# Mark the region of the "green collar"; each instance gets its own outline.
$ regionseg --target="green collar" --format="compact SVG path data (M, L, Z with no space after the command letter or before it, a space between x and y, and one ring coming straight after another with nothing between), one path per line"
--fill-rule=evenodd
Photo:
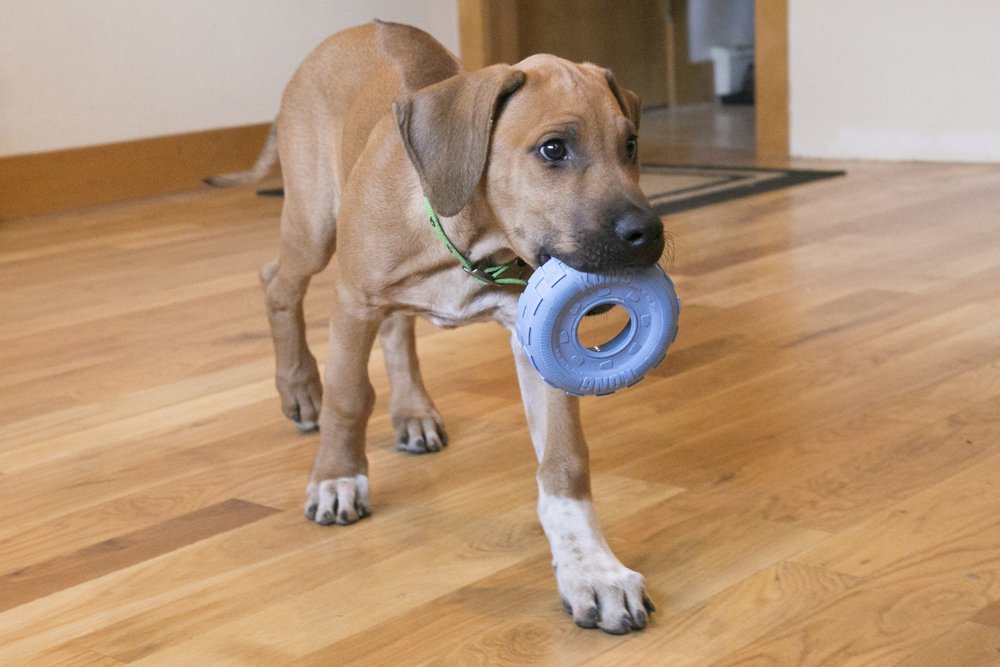
M448 237L444 230L439 217L433 209L428 199L423 198L426 213L435 233L452 255L469 275L481 283L487 285L511 285L526 286L528 281L520 278L502 277L504 273L513 268L520 268L526 266L525 262L519 258L507 263L494 266L483 266L479 263L473 263L462 254Z

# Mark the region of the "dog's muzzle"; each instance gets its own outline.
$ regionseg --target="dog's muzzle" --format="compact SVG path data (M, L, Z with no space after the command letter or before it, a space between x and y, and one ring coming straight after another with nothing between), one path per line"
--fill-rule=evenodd
M587 272L602 272L616 269L644 267L654 264L659 260L665 250L665 237L662 221L651 208L637 204L630 204L604 217L601 224L577 234L574 239L574 251L567 253L551 253L575 269ZM584 224L580 229L588 229Z
M627 258L625 262L628 266L645 266L650 265L658 261L664 250L664 231L661 219L650 209L643 207L635 207L620 215L614 222L614 232L617 238L622 245L622 252Z

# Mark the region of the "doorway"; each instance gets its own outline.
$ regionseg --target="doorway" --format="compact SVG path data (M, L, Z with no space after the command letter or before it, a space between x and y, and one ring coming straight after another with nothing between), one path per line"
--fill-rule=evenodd
M787 0L747 0L753 7L736 10L736 22L753 19L750 27L729 24L723 15L741 3L726 0L616 0L611 11L606 0L458 0L462 59L470 70L499 62L515 62L533 53L548 52L576 61L591 61L611 68L622 84L636 91L643 101L647 119L680 123L671 131L678 141L693 131L690 122L705 135L713 129L702 121L708 113L719 117L716 125L731 134L720 133L718 149L733 139L732 133L751 131L752 137L742 137L749 158L788 158L787 32ZM728 41L731 47L748 33L753 37L753 109L729 113L723 109L716 93L714 62L703 56L713 40ZM668 109L665 114L657 114L656 109Z

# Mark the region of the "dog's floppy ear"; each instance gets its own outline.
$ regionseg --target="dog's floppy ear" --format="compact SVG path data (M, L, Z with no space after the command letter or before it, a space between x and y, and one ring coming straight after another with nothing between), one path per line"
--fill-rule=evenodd
M605 69L604 74L607 81L624 114L628 117L637 131L639 129L641 114L641 102L639 96L634 92L619 85L616 80L611 70Z
M503 100L523 84L525 74L507 65L495 65L470 73L458 75L399 98L393 104L394 115L406 150L419 176L425 195L438 213L446 217L454 216L469 203L485 169L493 119Z

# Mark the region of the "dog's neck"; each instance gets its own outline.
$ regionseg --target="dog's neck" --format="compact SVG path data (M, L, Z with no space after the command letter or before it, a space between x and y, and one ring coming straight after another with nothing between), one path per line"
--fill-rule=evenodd
M495 259L493 253L479 261L472 260L460 249L453 242L444 228L440 218L434 210L429 200L425 196L423 199L426 215L436 236L465 271L475 280L486 285L497 285L526 286L527 281L523 276L527 265L508 248L499 251L503 259Z

